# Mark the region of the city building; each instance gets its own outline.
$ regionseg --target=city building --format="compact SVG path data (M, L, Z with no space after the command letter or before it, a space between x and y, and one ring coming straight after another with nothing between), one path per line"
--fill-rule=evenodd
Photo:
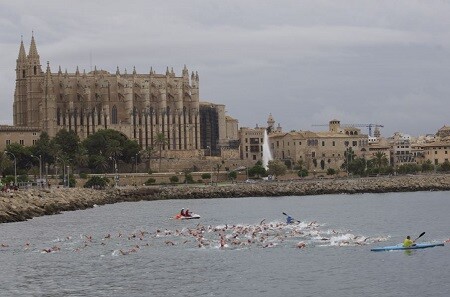
M360 129L353 127L341 127L339 120L333 120L329 122L329 130L321 132L303 131L293 131L284 133L279 131L269 134L270 147L274 158L282 160L289 164L293 165L300 164L309 171L318 172L326 172L329 167L339 171L345 162L347 157L353 155L356 157L365 157L368 153L368 135L361 133Z
M206 153L220 155L221 146L227 149L234 148L237 153L238 133L237 121L225 115L225 105L199 102L199 77L197 72L190 73L185 65L180 76L175 75L173 69L167 69L165 74L157 74L151 67L148 73L140 74L134 69L129 75L125 69L122 73L118 67L114 74L104 70L98 70L96 66L91 72L82 71L77 67L75 72L62 71L60 66L58 72L52 72L48 61L44 72L33 34L27 55L22 39L20 44L18 57L16 61L16 82L13 107L13 126L0 129L0 139L5 139L0 145L4 146L17 140L26 145L31 142L20 137L27 131L34 133L46 132L52 138L61 129L74 131L82 140L100 129L113 129L119 131L129 139L136 141L142 149L152 146L158 134L163 134L168 143L163 147L165 157L189 158L202 156ZM16 131L20 134L14 137L10 135Z

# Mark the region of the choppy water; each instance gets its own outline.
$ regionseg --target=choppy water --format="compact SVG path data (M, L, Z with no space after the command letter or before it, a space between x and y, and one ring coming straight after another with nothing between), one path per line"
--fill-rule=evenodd
M38 218L25 222L0 225L0 262L0 296L411 296L447 296L450 291L449 278L450 250L447 246L410 252L370 252L371 247L397 244L406 235L417 236L425 230L424 241L444 241L450 238L450 192L417 192L409 193L225 199L159 201L115 204L58 215ZM182 207L187 207L203 216L200 220L181 221L169 219ZM285 225L283 212L289 213L302 223L294 225Z

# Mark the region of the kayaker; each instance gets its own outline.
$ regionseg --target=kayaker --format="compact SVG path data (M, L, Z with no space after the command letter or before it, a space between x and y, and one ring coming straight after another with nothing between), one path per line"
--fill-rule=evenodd
M186 214L184 208L182 208L182 210L180 212L180 216L186 216Z
M416 245L413 243L415 242L411 240L410 237L411 236L407 236L403 243L403 247L407 248Z
M191 217L191 212L190 214L189 209L186 209L185 214L186 217Z
M286 223L289 224L290 224L294 222L294 219L290 216L288 215L286 219Z

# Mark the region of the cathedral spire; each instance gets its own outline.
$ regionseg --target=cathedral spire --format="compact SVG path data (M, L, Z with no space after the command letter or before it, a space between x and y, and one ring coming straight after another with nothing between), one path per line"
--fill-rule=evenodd
M17 62L25 62L27 60L26 55L25 48L23 43L23 39L21 37L21 42L19 52L18 58Z
M136 75L136 70L134 65L133 68L133 75Z
M58 75L62 75L62 72L60 64L59 66Z
M31 70L30 74L35 75L40 75L42 72L42 70L40 62L40 58L38 53L34 36L33 32L27 59L28 64L31 69Z
M77 65L76 69L76 73L75 71L76 76L79 76L80 72L79 73L79 68Z
M34 34L33 33L30 45L29 54L28 52L28 57L37 58L39 59L39 55L37 49L36 43L34 38Z
M116 74L116 75L120 75L120 71L118 66L117 65Z
M51 70L49 65L49 61L47 61L46 75L45 78L45 85L48 89L48 87L53 87L53 83L51 74Z

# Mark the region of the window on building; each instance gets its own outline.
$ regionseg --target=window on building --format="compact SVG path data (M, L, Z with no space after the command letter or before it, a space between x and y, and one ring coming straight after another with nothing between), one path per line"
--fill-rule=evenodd
M22 70L22 78L25 78L26 76L26 74L25 70Z
M253 155L253 160L256 160L256 155Z
M114 124L118 124L117 113L117 107L114 105L112 108L111 123Z
M317 157L316 156L315 152L313 152L311 153L312 157L313 158Z
M37 73L37 66L34 66L34 75L38 74Z
M34 140L32 142L34 146L37 142L37 140Z
M24 145L24 140L19 140L19 144L22 145Z
M437 151L435 151L435 156L437 153Z
M246 153L246 158L248 158L248 153Z
M279 141L275 142L277 143L277 147L279 147Z
M438 159L435 159L434 161L435 165L436 165L440 164L438 163Z
M322 141L322 146L325 146L325 141Z
M352 144L352 146L357 146L357 141L353 141Z
M335 141L332 141L332 146L335 146Z
M248 146L245 146L245 151L248 152Z
M446 150L445 153L446 154L448 154Z
M11 140L6 140L6 145L10 145L11 144Z

